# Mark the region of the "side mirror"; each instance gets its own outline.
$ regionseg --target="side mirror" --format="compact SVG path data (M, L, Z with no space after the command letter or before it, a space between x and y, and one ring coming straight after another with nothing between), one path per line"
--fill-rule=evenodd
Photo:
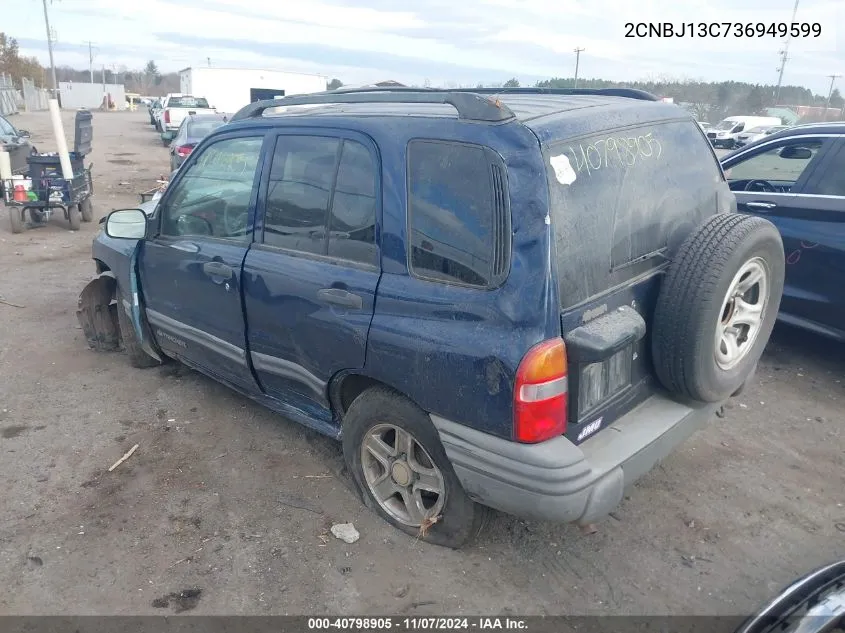
M124 209L114 211L107 216L105 223L105 232L107 236L119 239L144 239L147 229L147 215L140 209Z
M172 131L168 131L170 132L165 132L161 134L161 138L163 142L168 142L172 141L175 137L176 133Z
M795 159L808 160L812 158L812 152L808 147L785 146L778 153L779 157L786 159Z

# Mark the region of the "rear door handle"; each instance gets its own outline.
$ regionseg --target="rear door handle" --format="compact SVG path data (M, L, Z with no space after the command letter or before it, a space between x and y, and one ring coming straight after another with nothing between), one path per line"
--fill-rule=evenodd
M221 262L214 261L208 262L203 265L203 271L207 276L216 278L227 279L231 279L233 275L233 269L229 266Z
M200 249L198 245L194 243L185 241L179 241L181 242L176 242L170 245L171 248L182 251L192 253L197 253Z
M751 201L753 202L747 202L746 205L749 208L759 210L769 210L775 208L777 205L771 202Z
M318 289L317 294L319 299L327 303L358 310L362 309L363 305L363 300L361 296L339 288Z

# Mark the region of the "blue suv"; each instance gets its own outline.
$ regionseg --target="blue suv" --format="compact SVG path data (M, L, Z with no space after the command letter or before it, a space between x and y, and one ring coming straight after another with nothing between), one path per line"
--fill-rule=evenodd
M341 440L349 471L367 505L398 528L444 546L459 547L478 533L488 507L526 517L589 524L613 511L625 489L704 423L749 380L771 332L783 288L784 258L780 235L766 219L736 214L736 203L705 135L687 113L641 92L630 90L393 90L338 91L252 103L198 145L156 203L110 213L92 247L98 275L80 295L78 315L90 345L97 350L124 348L134 366L145 367L176 359L304 425Z

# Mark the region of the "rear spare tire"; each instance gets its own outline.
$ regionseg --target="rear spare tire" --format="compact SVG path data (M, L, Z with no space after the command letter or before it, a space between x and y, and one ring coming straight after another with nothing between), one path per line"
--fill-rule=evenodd
M653 361L658 378L667 389L681 396L704 402L719 402L729 397L741 388L759 360L774 326L783 290L785 266L782 240L776 227L764 218L728 213L714 216L693 232L681 245L662 284L655 311L652 332Z

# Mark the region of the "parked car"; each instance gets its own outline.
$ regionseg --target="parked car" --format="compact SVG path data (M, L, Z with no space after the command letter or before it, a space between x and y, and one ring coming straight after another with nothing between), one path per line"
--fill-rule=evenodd
M732 148L736 147L736 143L739 135L744 131L755 127L781 125L783 121L777 117L747 116L732 116L726 118L716 126L711 128L707 131L707 136L715 148Z
M0 150L8 152L10 155L11 166L13 174L28 174L29 170L27 159L30 155L37 153L37 151L32 145L30 141L30 133L26 130L18 130L11 124L7 118L0 116Z
M190 115L184 119L170 145L170 159L171 171L178 169L194 148L202 139L214 130L226 123L227 119L226 115L220 114L197 114Z
M820 568L802 577L791 584L756 613L741 624L735 633L832 633L845 630L845 559Z
M212 114L217 111L210 106L206 98L180 94L168 94L162 102L162 109L158 115L159 127L163 144L167 146L171 143L183 120L186 116L196 114Z
M735 144L736 147L741 147L748 145L774 133L787 129L789 126L780 125L774 126L765 125L749 129L749 130L738 135Z
M698 126L705 132L712 128L711 124L707 122L697 121Z
M783 281L783 246L776 228L766 220L733 213L736 203L711 148L689 114L637 90L335 90L248 105L200 143L176 173L151 217L136 208L110 213L92 248L98 276L81 292L78 315L87 339L94 349L113 349L119 336L133 365L147 368L175 358L295 421L341 440L348 469L366 504L395 527L435 543L458 548L478 531L488 506L523 517L589 524L614 511L624 490L702 425L749 380L774 325ZM113 308L118 324L94 317Z
M150 104L148 108L148 112L150 117L150 124L157 127L157 115L161 108L161 100L155 98Z
M783 321L840 340L845 340L845 294L842 289L845 278L845 122L795 126L768 136L754 144L723 157L721 162L741 212L767 218L777 226L782 235L786 256L786 280L779 318Z

